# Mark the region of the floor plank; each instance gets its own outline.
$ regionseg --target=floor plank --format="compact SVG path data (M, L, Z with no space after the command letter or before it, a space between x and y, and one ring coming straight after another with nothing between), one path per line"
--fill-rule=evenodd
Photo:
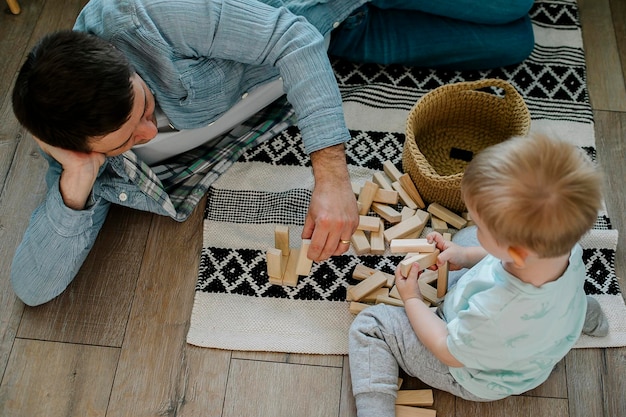
M610 0L610 6L616 41L622 67L622 75L626 80L626 3L622 0Z
M36 150L36 144L31 140L20 142L16 154L16 160L7 178L7 184L0 200L0 265L0 375L5 368L21 318L24 306L15 296L10 280L10 274L12 259L16 249L21 241L23 233L27 226L31 213L42 201L46 191L43 178L47 165ZM30 191L24 194L25 189Z
M599 110L626 111L626 86L619 57L611 13L608 0L578 0L582 30L582 34L587 64L587 81L591 103L594 109Z
M356 417L357 414L355 400L352 392L351 377L348 356L344 356L343 363L343 368L341 382L341 390L339 408L339 417Z
M456 404L456 411L458 416L503 417L501 416L530 417L568 417L568 406L567 399L549 399L538 397L518 396L514 396L505 399L493 402L473 402L457 399ZM589 414L588 417L592 416L597 417L597 415Z
M572 376L568 378L569 417L618 417L605 414L603 404L606 366L604 360L604 349L574 349L567 354L566 358L567 374Z
M120 347L122 344L139 274L140 264L135 260L143 258L152 214L117 206L113 206L93 248L75 279L61 295L50 302L34 308L26 308L17 337L96 345Z
M231 351L204 348L188 345L185 347L186 369L185 381L183 385L182 400L176 413L176 417L221 417L230 367Z
M342 367L343 365L343 357L340 355L316 355L289 353L273 352L235 351L233 351L233 359L243 359L264 361L277 362L323 366Z
M124 341L118 369L113 388L107 416L134 417L174 414L184 401L185 388L188 383L189 369L185 340L190 318L201 248L203 202L186 222L178 223L166 217L154 216L150 231L127 329L127 336Z
M260 416L269 417L292 417L296 416L317 417L337 416L339 412L339 406L341 379L342 369L333 367L311 366L271 362L263 362L233 359L229 375L228 384L222 417Z
M607 370L606 377L606 383L604 387L606 391L606 416L626 416L626 348L618 349L606 349L604 353Z
M21 340L17 339L0 390L0 414L4 417L33 417L37 416L56 417L105 417L110 391L119 354L119 349L42 341Z

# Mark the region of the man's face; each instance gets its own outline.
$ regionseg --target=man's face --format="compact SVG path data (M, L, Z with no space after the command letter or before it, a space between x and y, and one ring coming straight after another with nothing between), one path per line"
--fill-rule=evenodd
M145 83L136 73L131 79L134 95L133 106L129 119L118 130L108 134L99 138L93 138L90 142L92 152L104 153L107 156L114 156L119 155L136 145L146 143L153 139L157 134L157 127L156 118L154 113L155 107L155 100L153 95Z

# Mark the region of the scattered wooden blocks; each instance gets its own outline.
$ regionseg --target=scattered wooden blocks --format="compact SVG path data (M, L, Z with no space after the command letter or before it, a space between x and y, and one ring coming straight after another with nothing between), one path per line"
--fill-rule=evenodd
M401 173L397 168L391 161L388 160L383 163L383 169L385 173L392 181L392 182L399 181L399 179L402 175L402 171Z
M361 255L370 252L371 248L370 243L365 234L363 230L359 230L357 229L354 233L351 238L351 242L353 249L357 255Z
M391 183L388 179L388 178L384 172L377 172L373 174L373 178L372 181L377 184L378 184L381 189L385 190L389 190L393 191L393 189L391 185Z
M370 253L380 255L384 254L385 250L385 246L384 231L385 230L383 221L379 219L379 230L370 232Z
M460 229L466 226L467 220L464 219L450 210L444 207L437 203L432 203L428 206L427 211L433 215L443 220L454 227Z
M437 296L437 289L431 285L437 282L438 276L438 272L430 270L425 270L418 279L418 284L421 292L424 299L430 301L434 305L440 304L443 298Z
M405 238L409 235L418 234L423 230L429 218L429 215L424 216L421 214L425 212L418 210L415 215L385 230L384 234L387 242L390 242L395 239Z
M381 304L381 303L389 305L403 307L404 305L402 300L397 298L395 298L388 296L382 295L380 295L376 297L375 303L377 304Z
M433 230L437 232L442 233L446 232L448 229L448 224L443 220L435 216L431 216L431 226Z
M383 204L374 202L371 206L371 209L381 217L391 223L397 223L401 222L402 218L401 213L396 210L392 207L388 205Z
M357 201L360 203L360 208L359 215L366 215L368 212L373 201L375 195L379 188L377 184L371 181L366 181L360 191L359 196Z
M379 229L380 221L379 217L359 215L359 224L357 227L358 230L371 231L378 231Z
M399 199L401 200L404 205L412 209L417 209L418 207L417 203L414 201L398 181L396 181L392 183L392 187L397 191L399 195Z
M424 208L426 207L424 202L415 185L408 174L406 172L399 177L398 181L411 198L417 205L420 208Z
M366 308L371 307L371 305L369 304L361 303L353 301L351 301L349 307L349 312L352 314L356 315Z
M428 253L423 253L407 256L404 260L400 262L400 268L402 275L406 277L410 271L411 267L414 263L418 263L421 270L426 269L435 264L440 251L437 248L434 252Z
M422 389L420 390L399 390L397 393L396 404L399 405L426 407L432 406L434 402L433 397L433 391L430 389Z
M391 240L390 245L390 250L392 253L427 252L435 252L436 246L434 242L430 243L424 238L419 238L417 239L395 239Z
M385 204L389 204L396 205L399 200L399 193L394 190L388 190L379 188L373 198L373 202Z
M396 413L395 414L396 417L436 417L436 410L416 407L406 406L400 405L396 405L395 408Z
M360 301L364 297L377 289L382 287L387 284L387 277L382 272L378 271L372 275L362 281L358 284L348 290L348 296L351 300L356 301Z

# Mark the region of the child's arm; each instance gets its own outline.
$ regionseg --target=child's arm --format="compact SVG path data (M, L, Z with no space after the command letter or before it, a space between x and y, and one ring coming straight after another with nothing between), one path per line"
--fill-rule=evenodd
M407 277L403 277L398 266L396 270L395 277L396 286L404 303L406 313L414 331L424 346L430 350L436 358L446 365L454 367L463 367L464 365L455 358L449 351L447 345L447 341L448 333L446 323L442 320L428 308L424 302L417 282L419 269L418 265L414 263Z

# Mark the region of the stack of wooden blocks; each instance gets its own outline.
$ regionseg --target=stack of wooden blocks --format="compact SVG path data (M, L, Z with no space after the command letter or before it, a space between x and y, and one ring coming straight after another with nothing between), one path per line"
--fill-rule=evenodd
M398 389L396 401L396 417L436 417L436 410L422 407L430 407L434 404L433 397L433 393L431 389L407 390L402 390L401 387L403 381L401 377L398 380Z

